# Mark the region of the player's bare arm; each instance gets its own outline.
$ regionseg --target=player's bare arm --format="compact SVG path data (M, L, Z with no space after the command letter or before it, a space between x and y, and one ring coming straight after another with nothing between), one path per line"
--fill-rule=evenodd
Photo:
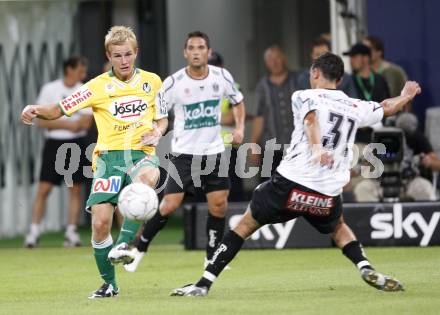
M261 138L262 132L263 132L264 120L263 116L255 116L253 120L252 121L252 125L253 125L250 137L250 141L252 145L252 153L250 156L251 161L255 164L259 164L261 156L257 153L256 149Z
M78 125L81 131L82 130L87 130L91 128L93 121L93 116L91 115L81 115L80 119L78 121Z
M429 168L435 171L440 171L440 160L436 153L432 152L430 152L430 153L422 155L422 159L421 163L427 168Z
M37 122L38 127L48 129L63 129L68 130L73 132L77 132L81 130L87 130L91 127L93 119L93 115L81 115L79 119L74 121L68 120L62 120L58 119L52 120L38 119Z
M166 131L168 127L168 118L166 117L163 118L156 121L157 124L156 127L160 132L162 135L165 134Z
M331 154L323 149L321 139L319 122L315 111L311 111L305 116L304 121L304 128L312 153L312 160L316 163L320 163L321 165L325 165L331 167L333 163L333 158Z
M56 120L50 120L38 119L37 122L38 127L52 130L55 129L61 129L68 130L73 132L77 132L81 129L79 124L78 121L74 121Z
M244 102L242 102L232 108L233 113L235 122L235 128L232 135L233 136L232 143L234 144L238 144L242 143L244 136L244 130L245 114L246 116Z
M142 135L142 144L146 145L157 146L162 135L166 132L168 125L168 118L165 117L158 120L153 123L153 128L151 131L147 132Z
M234 116L232 112L233 111L230 111L226 113L222 113L221 121L221 125L224 126L234 126Z
M21 115L21 119L23 123L29 125L33 125L33 120L36 118L47 120L52 120L60 118L63 114L58 104L52 104L50 105L27 105L23 110Z
M396 97L384 100L381 104L383 108L385 117L393 115L400 111L409 103L410 103L417 94L421 93L421 88L417 82L413 81L407 81L401 92L401 95Z
M255 116L252 122L253 126L251 134L251 142L254 143L258 143L261 138L262 133L263 131L264 121L264 117L262 116Z

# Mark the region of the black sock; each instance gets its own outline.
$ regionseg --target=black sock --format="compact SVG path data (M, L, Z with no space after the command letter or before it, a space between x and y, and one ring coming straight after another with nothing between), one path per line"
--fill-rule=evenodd
M207 258L209 261L213 255L215 250L219 244L223 237L225 226L225 218L221 218L213 216L212 214L208 213L208 216L206 226L206 234L208 239L206 248Z
M141 237L137 246L137 249L142 252L146 252L150 243L161 229L165 226L168 220L168 217L163 217L158 210L155 215L148 221L144 224L144 228Z
M349 243L342 248L342 251L344 255L348 258L356 265L359 270L366 268L375 270L374 269L366 257L362 248L362 246L360 242L356 240Z
M202 277L195 285L201 287L206 287L209 289L215 279L235 256L241 248L245 240L237 234L231 230L224 237L220 244L215 251L212 258L212 261L208 264Z

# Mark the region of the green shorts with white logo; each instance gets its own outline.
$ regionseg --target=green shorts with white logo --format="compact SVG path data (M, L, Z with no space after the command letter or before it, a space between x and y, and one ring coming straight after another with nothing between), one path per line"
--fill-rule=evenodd
M86 204L86 210L89 211L92 205L103 203L110 203L116 206L120 191L126 186L130 184L142 168L147 166L157 168L159 167L159 160L157 156L147 154L142 151L124 151L110 151L100 154L96 163L96 168L89 197Z

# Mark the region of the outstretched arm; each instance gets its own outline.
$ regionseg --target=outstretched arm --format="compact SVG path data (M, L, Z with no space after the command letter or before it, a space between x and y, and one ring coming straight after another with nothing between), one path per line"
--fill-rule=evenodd
M81 130L87 130L91 127L93 120L93 115L80 115L79 120L66 120L58 119L52 120L38 119L37 124L40 128L53 129L62 129L69 130L73 132L77 132Z
M33 120L36 118L47 120L52 120L60 118L63 114L58 104L52 104L50 105L27 105L23 110L21 115L21 119L23 123L29 125L33 125Z
M381 102L384 112L385 117L393 115L400 111L409 103L410 103L417 94L421 93L421 89L418 83L414 81L407 81L404 86L401 92L401 95L393 98L387 99Z
M72 130L77 123L76 122L61 120L60 119L52 120L39 119L35 122L37 122L38 127L42 128L51 129L63 129L70 130L75 132L78 130Z

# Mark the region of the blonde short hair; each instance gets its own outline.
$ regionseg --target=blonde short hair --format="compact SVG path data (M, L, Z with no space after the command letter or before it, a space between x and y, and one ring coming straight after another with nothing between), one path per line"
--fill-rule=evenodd
M108 53L109 49L109 45L120 45L124 44L127 40L131 42L132 43L134 48L138 47L136 36L133 31L132 28L124 26L112 26L105 37L105 49Z

